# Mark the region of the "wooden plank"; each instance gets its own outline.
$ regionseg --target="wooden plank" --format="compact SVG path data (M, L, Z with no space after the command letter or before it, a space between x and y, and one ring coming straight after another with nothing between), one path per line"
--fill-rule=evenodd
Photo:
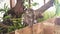
M30 26L27 27L20 30L16 30L15 33L15 34L19 33L17 34L43 34L43 28L41 24L42 23L37 24L34 24L32 30ZM32 31L33 31L33 32L32 33Z
M44 34L54 34L55 29L55 25L51 23L48 22L44 24Z

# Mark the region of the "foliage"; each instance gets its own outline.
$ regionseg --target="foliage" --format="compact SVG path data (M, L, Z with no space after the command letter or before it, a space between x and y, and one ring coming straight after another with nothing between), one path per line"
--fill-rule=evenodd
M43 18L40 18L39 17L38 22L42 22L42 21L46 20L55 16L55 12L53 11L45 11L43 14Z
M24 4L25 8L29 8L29 0L24 0ZM33 6L35 6L39 4L40 3L38 3L31 1L31 2L30 6L31 4L30 8Z
M15 31L13 30L19 29L25 27L22 23L21 25L21 18L14 18L10 20L14 21L12 22L14 23L12 27L11 25L8 29L8 32Z
M59 16L60 16L60 4L58 0L55 0L54 3L54 4L56 8L56 15Z
M0 12L5 12L5 13L9 10L8 5L7 6L5 2L4 7L5 8L0 8Z
M10 18L12 17L8 15L7 12L9 9L8 4L7 6L5 2L4 7L5 8L1 8L0 11L1 12L3 13L4 11L6 15L7 13L7 16L3 17L3 20L5 20L9 18L13 23L13 25L8 27L6 31L11 32L17 29L19 29L25 27L22 23L21 25L21 18ZM0 29L1 27L0 32L3 32L3 30L1 30L2 28L1 26ZM5 28L4 27L4 29L5 29Z
M40 19L38 19L39 22L43 21L49 18L51 18L55 16L60 16L60 4L58 0L54 0L54 4L56 9L55 14L52 10L51 12L49 11L44 12L44 18Z

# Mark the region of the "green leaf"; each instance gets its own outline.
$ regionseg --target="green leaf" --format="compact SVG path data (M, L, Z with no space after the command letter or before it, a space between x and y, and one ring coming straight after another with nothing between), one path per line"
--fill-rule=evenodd
M30 0L25 0L25 2L28 2Z
M4 18L6 19L7 18L11 18L11 16L5 16Z
M55 0L54 2L56 9L56 15L59 16L60 16L60 4L58 0Z
M31 6L35 6L39 4L35 2L31 4L33 5Z
M2 11L6 11L4 9L0 9L0 13Z

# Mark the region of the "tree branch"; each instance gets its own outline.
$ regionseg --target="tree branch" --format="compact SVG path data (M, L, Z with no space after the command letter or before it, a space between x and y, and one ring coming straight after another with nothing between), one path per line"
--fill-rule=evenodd
M10 0L10 6L12 9L15 5L15 0Z
M46 10L52 6L53 6L53 4L54 0L51 0L45 4L40 8L34 11L38 11L42 13Z

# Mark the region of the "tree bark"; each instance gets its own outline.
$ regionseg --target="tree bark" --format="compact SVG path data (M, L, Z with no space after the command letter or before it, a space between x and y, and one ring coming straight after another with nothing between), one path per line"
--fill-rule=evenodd
M15 3L14 0L10 0L11 8L8 12L10 12L10 14L14 12L17 17L19 16L23 13L24 10L23 0L17 0L17 2L16 5L14 6ZM12 11L14 11L12 12ZM13 7L13 8L12 8Z
M17 0L17 2L15 8L14 7L15 12L18 16L23 13L24 9L23 0Z
M12 9L15 5L15 0L10 0L10 6Z
M53 6L53 4L54 0L51 0L44 5L38 9L34 11L38 11L42 13L49 8Z

